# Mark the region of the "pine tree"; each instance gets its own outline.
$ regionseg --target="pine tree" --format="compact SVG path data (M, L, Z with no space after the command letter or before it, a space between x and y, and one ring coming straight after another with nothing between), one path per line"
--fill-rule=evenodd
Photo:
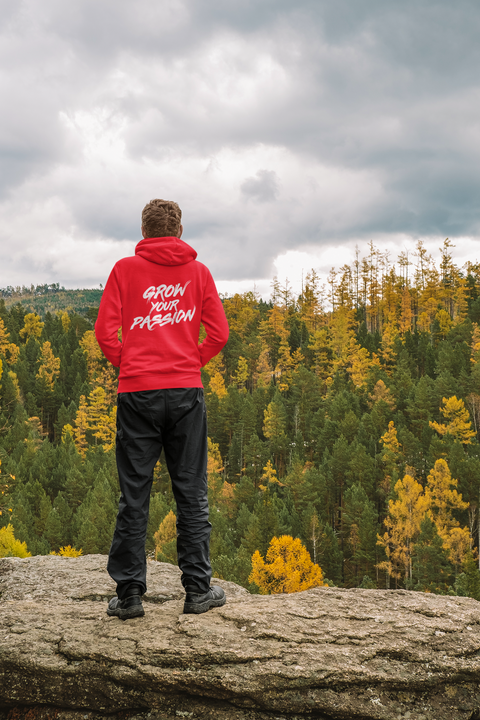
M352 578L354 584L358 585L360 578L369 573L373 573L377 554L378 515L374 505L368 498L366 493L361 485L355 484L345 492L343 517L344 531L349 549L348 559L345 564L345 574Z
M265 556L272 537L278 535L279 523L275 507L270 489L267 487L257 501L247 531L242 540L241 544L248 551L250 556L258 549Z
M461 595L471 597L480 602L480 571L470 549L466 556L463 565L463 572L456 578L455 587L458 595ZM459 591L461 587L462 591Z
M449 562L442 540L437 531L435 523L425 514L420 526L420 533L415 543L413 553L413 575L414 589L424 592L430 592L445 595L452 580L452 568Z
M74 466L68 470L66 475L65 490L65 497L72 511L76 511L77 509L84 500L90 487L90 482L83 468L82 469L77 466Z
M287 437L286 430L286 414L284 404L279 393L277 391L272 401L268 404L267 408L264 412L264 420L263 431L266 437L270 442L271 448L275 458L275 463L282 471L285 463L285 457Z
M306 274L304 287L302 288L302 292L298 300L300 318L305 322L309 333L315 333L323 318L322 293L320 285L320 278L313 269Z
M108 480L103 471L99 471L92 488L88 491L87 496L78 509L76 515L76 524L79 530L74 540L75 546L83 548L84 554L97 553L107 554L111 545L117 512L117 499Z
M400 468L404 461L401 445L398 440L396 428L393 421L390 421L387 432L382 435L380 439L383 445L382 458L385 470L385 481L382 485L385 495L389 494L392 482L395 483L398 479Z
M72 540L71 525L71 521L73 513L63 493L60 491L54 501L52 509L48 515L45 527L44 535L51 546L52 550L58 551L61 546L71 545Z
M83 554L96 554L100 552L100 541L98 529L92 521L87 517L82 523L76 541L76 546L82 547Z
M317 560L323 570L324 576L337 585L341 585L343 578L343 554L336 535L331 525L327 523L323 526Z

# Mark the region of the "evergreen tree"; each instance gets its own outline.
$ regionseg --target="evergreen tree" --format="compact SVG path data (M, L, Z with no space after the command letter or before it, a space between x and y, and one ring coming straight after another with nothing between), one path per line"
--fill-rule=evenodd
M344 533L346 541L344 545L346 549L345 578L347 582L352 582L356 587L359 583L362 576L374 573L377 551L378 515L374 505L368 498L363 488L359 484L355 484L345 492L345 505L343 514L344 520Z
M77 510L76 519L77 534L74 540L75 547L82 548L84 554L95 553L108 554L113 534L117 511L117 500L108 481L102 470L95 481L93 487L89 490L85 499Z
M328 523L323 526L318 554L318 563L323 571L324 577L332 581L336 585L340 585L343 580L343 555L336 535L332 527Z
M445 595L452 580L452 568L448 560L447 554L443 547L443 542L439 535L435 523L425 514L420 527L420 533L414 546L413 557L413 589Z
M457 595L471 597L480 602L480 571L471 551L467 555L465 561L464 560L463 572L458 575L455 581L455 588Z

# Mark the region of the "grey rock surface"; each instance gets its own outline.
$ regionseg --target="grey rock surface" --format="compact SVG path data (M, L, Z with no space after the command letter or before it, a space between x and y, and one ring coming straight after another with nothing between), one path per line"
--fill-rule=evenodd
M149 562L149 589L144 601L146 616L124 622L106 615L106 601L114 595L114 586L106 572L106 557L97 555L72 559L52 556L0 560L0 718L39 720L98 720L114 713L136 720L165 720L178 717L256 720L280 718L453 720L476 718L475 709L480 707L480 603L468 598L446 597L403 591L320 588L291 595L253 596L232 583L217 581L227 592L228 604L199 616L182 614L184 596L177 567L161 563Z

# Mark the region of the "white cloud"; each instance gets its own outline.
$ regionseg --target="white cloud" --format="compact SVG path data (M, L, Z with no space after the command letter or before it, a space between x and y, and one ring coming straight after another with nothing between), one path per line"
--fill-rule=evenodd
M154 196L178 200L184 212L185 235L223 287L268 286L272 274L289 270L298 277L305 262L322 269L348 261L357 242L363 247L370 238L395 255L401 244L412 248L419 236L433 243L448 235L457 243L456 256L474 258L480 236L478 201L480 185L478 106L480 87L478 79L480 8L467 0L461 0L453 7L444 0L391 5L372 0L355 6L345 0L247 1L241 5L215 0L139 0L134 4L121 0L86 1L67 6L62 0L6 2L0 25L0 152L3 170L0 186L0 285L55 281L81 285L103 283L111 263L132 250L139 236L139 215L144 204Z

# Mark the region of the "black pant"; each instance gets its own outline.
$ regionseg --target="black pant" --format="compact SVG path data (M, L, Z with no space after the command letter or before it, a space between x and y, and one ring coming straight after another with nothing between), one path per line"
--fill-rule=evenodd
M108 572L116 582L118 598L123 598L129 586L134 584L146 591L146 566L145 545L153 471L163 446L177 506L177 551L182 583L187 591L201 593L208 592L212 572L209 557L209 542L211 527L209 521L207 489L207 431L206 412L202 388L176 388L124 393L118 394L117 415L116 456L121 493L115 531L109 555Z

